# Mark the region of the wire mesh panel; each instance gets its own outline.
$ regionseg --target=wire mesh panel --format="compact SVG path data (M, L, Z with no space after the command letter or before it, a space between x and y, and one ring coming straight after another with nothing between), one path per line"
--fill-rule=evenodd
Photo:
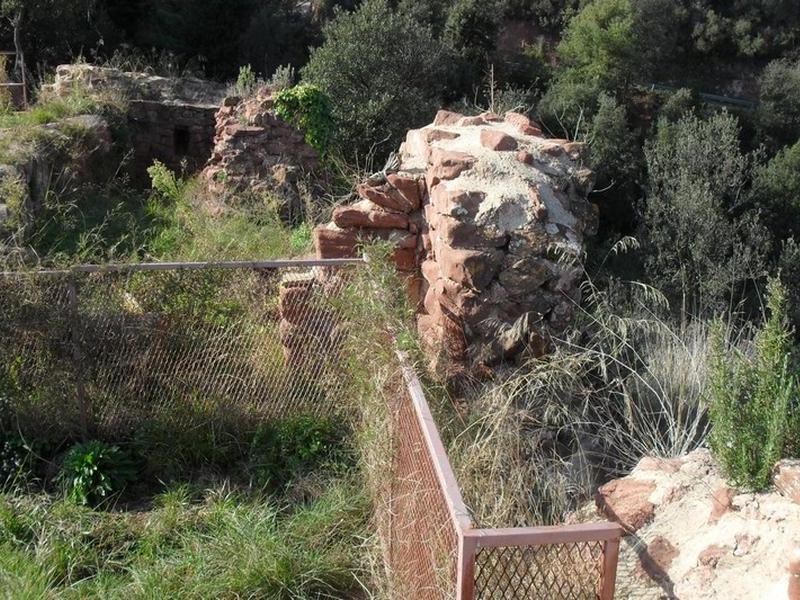
M412 369L406 365L404 369L404 384L399 385L390 402L390 422L393 451L388 490L388 518L379 519L384 525L383 537L387 545L387 563L392 582L392 597L439 600L456 597L457 568L459 552L459 532L462 527L469 527L469 520L462 498L418 380Z
M603 572L604 543L598 540L581 542L532 546L513 546L482 548L477 552L475 567L475 598L496 600L505 599L592 600L598 598Z
M80 428L80 407L77 401L79 385L76 375L74 356L76 345L71 326L74 315L74 288L68 278L61 276L38 277L29 275L0 278L0 401L8 406L36 437L47 438L53 433L52 429Z
M183 427L210 421L245 425L267 418L306 414L329 415L335 412L343 383L337 359L344 325L340 295L353 272L353 267L289 266L278 268L225 268L89 271L78 271L65 275L26 276L26 285L19 285L20 277L2 278L0 291L4 319L0 331L0 379L15 403L22 427L46 427L65 436L121 437L133 431L144 422ZM14 383L18 379L47 399L33 397ZM22 410L36 404L37 411Z
M435 474L431 459L410 398L406 395L401 398L395 415L396 449L394 458L391 547L391 566L400 596L426 599L450 598L455 591L455 569L458 547L458 536L450 516L443 493Z

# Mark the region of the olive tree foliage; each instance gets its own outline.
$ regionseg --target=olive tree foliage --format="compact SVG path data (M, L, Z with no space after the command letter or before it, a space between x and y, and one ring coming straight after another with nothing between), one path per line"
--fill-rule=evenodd
M758 220L758 214L746 203L746 187L752 173L754 158L742 153L739 140L740 128L735 117L723 112L704 119L690 113L674 123L663 120L659 123L655 137L646 144L645 151L649 181L644 214L651 250L647 266L653 281L674 296L689 299L695 309L719 309L741 292L743 284L764 275L768 237Z
M760 80L760 103L756 114L758 124L765 134L777 144L781 145L794 142L800 137L800 60L779 59L769 63L765 69Z
M386 0L368 0L354 13L337 12L335 18L323 28L324 44L312 51L308 64L301 70L304 81L316 85L330 96L337 133L336 146L347 155L365 154L378 142L384 142L378 152L384 155L398 146L407 129L420 126L430 121L443 100L453 59L445 46L432 35L431 30L406 13L392 9Z
M499 29L501 13L498 4L493 0L457 0L449 10L443 32L444 39L450 46L462 55L465 59L479 63L485 63L495 48Z
M752 187L752 201L764 214L768 226L778 242L793 237L800 242L800 140L792 146L784 148L767 163L757 168Z

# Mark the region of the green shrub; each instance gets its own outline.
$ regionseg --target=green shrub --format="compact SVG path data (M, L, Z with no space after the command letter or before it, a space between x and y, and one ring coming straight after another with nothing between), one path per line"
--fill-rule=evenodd
M72 447L65 456L59 477L65 487L69 499L80 505L95 505L123 489L127 483L133 479L135 470L129 457L118 446L111 446L99 441L92 441Z
M449 9L443 32L444 40L476 68L484 67L495 48L498 36L501 13L495 0L457 0Z
M188 188L187 181L180 177L158 160L155 160L152 166L147 169L153 191L162 199L172 204L177 204L182 201Z
M275 107L277 115L289 123L299 128L305 135L306 142L323 155L327 152L333 133L333 123L329 98L317 86L305 84L282 90L275 97Z
M267 84L271 89L282 90L290 88L295 84L296 78L295 68L292 65L288 64L278 66L267 82Z
M725 307L732 296L738 301L743 288L749 282L765 275L765 256L769 246L769 235L760 224L758 212L745 203L745 194L752 171L753 157L743 152L740 145L740 128L736 118L723 112L704 119L689 113L675 123L660 120L655 137L646 143L645 152L649 179L644 215L649 237L649 257L647 263L652 282L675 297L681 296L693 304L692 309Z
M760 165L755 174L752 189L752 202L764 212L770 230L777 240L784 240L793 235L796 240L800 240L800 140L792 146L783 149L765 165Z
M634 22L632 4L630 0L597 0L588 4L570 22L558 47L559 56L567 68L569 76L574 79L601 83L605 88L618 86L627 81L633 76L639 56L639 47L634 31Z
M256 90L258 83L256 75L250 64L240 67L238 76L234 87L234 91L237 96L243 97L247 97L253 94Z
M756 114L757 121L761 129L773 140L779 145L795 142L800 136L800 60L779 59L769 63L762 74L760 81L760 101Z
M790 356L792 335L785 323L787 299L785 289L775 280L769 286L768 319L756 339L754 356L747 356L739 351L729 351L721 325L717 324L712 346L709 391L711 430L709 443L727 476L736 484L752 490L762 490L768 486L772 467L784 454L791 421L790 413L798 390L796 377L791 371Z
M353 14L337 10L335 18L323 28L324 43L312 51L308 64L302 70L303 80L317 86L329 96L336 125L336 146L341 153L349 158L359 155L363 158L378 143L385 141L379 150L384 156L397 147L408 129L428 123L441 105L447 86L448 77L454 70L453 58L445 46L434 37L429 27L421 24L410 14L393 10L387 0L367 0Z

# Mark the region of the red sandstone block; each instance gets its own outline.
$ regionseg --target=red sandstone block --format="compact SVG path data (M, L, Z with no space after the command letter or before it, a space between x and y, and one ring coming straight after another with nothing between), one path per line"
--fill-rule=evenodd
M514 138L498 129L482 129L480 135L480 141L483 146L494 151L512 151L517 149L517 142Z
M382 229L407 229L409 223L407 215L383 210L368 201L363 201L350 205L337 207L333 212L333 220L336 225L343 228L354 227L364 227Z

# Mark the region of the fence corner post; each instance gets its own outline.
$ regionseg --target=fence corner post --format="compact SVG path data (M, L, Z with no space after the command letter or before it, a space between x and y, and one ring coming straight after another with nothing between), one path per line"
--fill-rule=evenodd
M616 577L620 542L620 536L604 541L601 588L598 595L600 600L613 600L615 592Z
M457 600L474 600L475 596L475 567L478 537L470 530L459 529L459 540L457 574Z

